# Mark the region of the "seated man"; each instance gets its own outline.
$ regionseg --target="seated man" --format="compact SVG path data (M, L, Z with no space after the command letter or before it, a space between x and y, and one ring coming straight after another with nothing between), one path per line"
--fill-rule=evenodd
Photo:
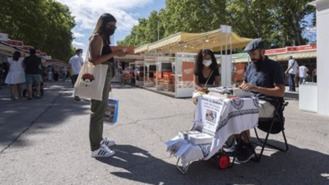
M274 103L283 98L285 89L284 82L284 73L282 68L279 63L269 59L263 54L265 53L263 40L259 39L254 39L247 45L244 51L248 52L252 62L248 65L246 70L244 82L240 86L241 89L250 91L254 93L259 99L259 118L272 118L275 108L273 105ZM237 157L238 161L242 162L246 162L250 160L255 154L253 146L250 143L250 134L249 130L243 132L239 135L237 139L238 143L237 150L238 155Z

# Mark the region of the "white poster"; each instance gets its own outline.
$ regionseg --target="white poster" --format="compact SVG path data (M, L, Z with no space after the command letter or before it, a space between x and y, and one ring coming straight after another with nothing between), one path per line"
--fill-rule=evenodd
M198 115L196 116L200 116L201 119L199 120L202 125L202 132L209 134L213 136L215 135L218 124L220 120L221 113L224 105L224 102L216 100L216 101L210 99L202 98L201 96L202 100L198 105L199 110L200 110Z

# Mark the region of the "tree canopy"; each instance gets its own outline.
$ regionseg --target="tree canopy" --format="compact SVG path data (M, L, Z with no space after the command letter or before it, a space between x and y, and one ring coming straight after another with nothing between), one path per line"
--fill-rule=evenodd
M182 0L178 1L174 0L166 0L166 7L157 12L155 11L147 18L140 19L139 24L134 26L130 34L122 41L118 44L125 45L132 45L136 46L151 42L158 40L158 34L160 39L169 35L179 32L203 32L213 30L220 27L221 24L231 25L234 32L245 37L256 38L261 37L269 42L273 46L280 47L290 45L299 45L304 44L308 41L302 37L302 32L305 26L304 16L309 14L315 11L313 7L307 5L311 0L201 0Z
M54 0L7 0L1 2L0 11L0 31L3 32L8 33L12 39L23 40L25 44L32 45L37 48L46 52L50 55L58 59L67 60L73 52L72 42L73 38L72 29L75 25L74 17L72 17L68 7Z

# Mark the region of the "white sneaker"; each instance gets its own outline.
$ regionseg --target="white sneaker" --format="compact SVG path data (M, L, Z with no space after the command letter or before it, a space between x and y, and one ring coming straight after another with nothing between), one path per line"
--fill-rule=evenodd
M100 148L94 151L92 151L91 156L95 158L110 157L114 155L115 153L114 151L110 149L106 146L105 145L101 145Z
M106 145L109 149L110 147L115 145L115 141L113 140L111 140L107 137L105 137L101 142L100 144L102 145Z

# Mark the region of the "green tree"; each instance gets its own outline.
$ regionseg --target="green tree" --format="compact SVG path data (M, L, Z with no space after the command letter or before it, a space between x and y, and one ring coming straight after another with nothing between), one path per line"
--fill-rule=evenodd
M72 17L68 7L54 0L6 0L1 3L0 10L0 31L4 32L9 34L11 38L16 39L23 40L25 44L31 45L46 52L56 58L67 60L73 52L71 43L73 39L71 30L75 25L74 18Z
M170 0L166 0L166 7L158 12L152 12L149 18L140 20L139 24L134 27L130 35L123 40L121 44L131 44L136 46L154 41L155 35L157 35L156 24L160 24L160 38L179 32L203 32L218 29L221 24L231 25L234 31L240 35L246 37L254 38L261 37L274 45L282 47L283 46L296 44L297 45L304 44L306 41L302 36L304 25L303 21L305 16L315 11L313 7L307 5L307 3L313 0L223 0Z
M226 20L224 12L220 12L225 10L225 0L205 0L201 1L197 0L182 0L178 1L174 0L166 0L166 8L162 20L164 25L165 31L165 36L178 32L203 32L218 28L219 28L220 24L224 24Z

